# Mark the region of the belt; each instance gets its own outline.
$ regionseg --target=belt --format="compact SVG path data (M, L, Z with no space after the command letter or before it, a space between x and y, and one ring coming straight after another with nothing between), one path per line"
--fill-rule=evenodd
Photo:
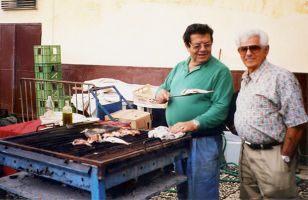
M244 143L248 145L251 149L256 150L264 149L262 150L272 149L273 146L281 145L282 143L275 141L277 142L274 142L266 144L254 144L247 141L244 141Z

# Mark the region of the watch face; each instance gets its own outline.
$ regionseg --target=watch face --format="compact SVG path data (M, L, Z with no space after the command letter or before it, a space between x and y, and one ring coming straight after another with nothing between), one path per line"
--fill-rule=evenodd
M290 157L288 156L284 156L283 159L285 162L289 163L290 161Z

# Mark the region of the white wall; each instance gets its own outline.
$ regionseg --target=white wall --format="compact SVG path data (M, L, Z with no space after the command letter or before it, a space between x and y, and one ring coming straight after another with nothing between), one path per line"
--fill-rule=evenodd
M239 31L251 27L261 28L269 34L271 47L269 55L269 60L294 72L308 72L307 62L308 48L308 0L190 0L81 0L38 0L38 10L16 11L6 11L0 10L0 23L24 23L38 22L42 23L42 44L60 44L62 48L62 62L73 64L119 65L132 66L172 67L178 62L184 59L188 56L182 40L182 35L186 27L192 23L208 23L214 30L214 38L213 55L218 56L219 49L223 50L221 60L232 69L245 69L238 56L234 40Z

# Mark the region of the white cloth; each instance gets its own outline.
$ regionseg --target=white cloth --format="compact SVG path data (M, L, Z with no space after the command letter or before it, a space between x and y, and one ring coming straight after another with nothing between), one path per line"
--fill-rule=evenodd
M98 78L100 79L96 79L85 81L84 83L96 85L94 86L98 87L115 86L123 97L129 102L133 102L134 98L134 91L143 86L144 85L134 84L129 84L119 80L108 78ZM92 88L87 85L84 85L82 89L84 93L82 94L74 94L71 99L71 103L79 110L82 111L87 110L87 111L90 115L91 116L96 117L96 103L95 99L92 94L89 95L87 91ZM112 103L114 103L120 101L120 96L116 92L116 91L111 88L110 89L100 90L97 91L97 96L99 100L101 105L106 105ZM152 86L155 87L157 86Z
M151 138L153 137L163 139L161 140L165 140L176 139L182 137L186 134L182 132L176 133L172 133L170 132L168 127L163 126L159 126L148 132L148 137Z

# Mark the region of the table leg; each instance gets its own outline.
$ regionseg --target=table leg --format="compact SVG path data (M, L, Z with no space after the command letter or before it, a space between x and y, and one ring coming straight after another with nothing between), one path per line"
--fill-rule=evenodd
M98 168L93 167L91 171L91 199L94 200L105 200L106 198L105 183L104 179L99 180L97 174L98 176L97 169Z

